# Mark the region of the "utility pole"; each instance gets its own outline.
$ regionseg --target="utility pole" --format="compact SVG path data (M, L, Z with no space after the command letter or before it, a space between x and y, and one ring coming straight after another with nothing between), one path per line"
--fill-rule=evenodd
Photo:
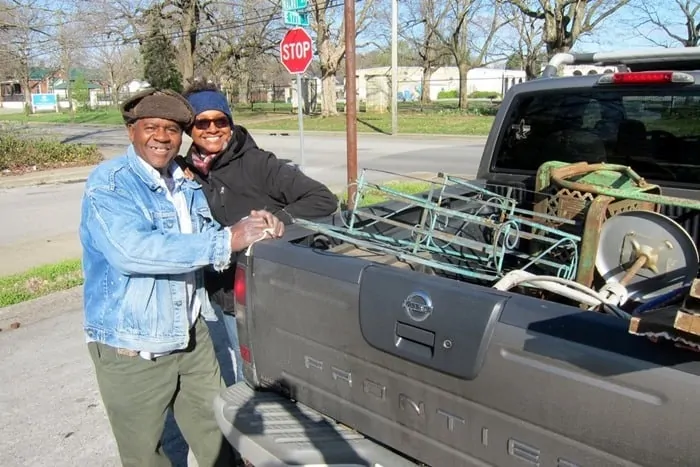
M392 111L392 135L398 135L398 50L398 0L392 0L392 95L391 99Z
M356 99L356 65L355 61L356 41L355 1L352 0L344 2L345 44L345 64L346 118L347 195L348 209L354 209L357 190L357 135L356 116L357 112Z

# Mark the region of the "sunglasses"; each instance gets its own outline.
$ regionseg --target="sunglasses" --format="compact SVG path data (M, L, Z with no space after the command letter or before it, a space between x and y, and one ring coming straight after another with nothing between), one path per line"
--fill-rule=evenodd
M230 126L230 123L227 117L220 117L215 119L203 119L195 120L194 127L200 130L204 130L209 129L212 123L219 129L225 128Z

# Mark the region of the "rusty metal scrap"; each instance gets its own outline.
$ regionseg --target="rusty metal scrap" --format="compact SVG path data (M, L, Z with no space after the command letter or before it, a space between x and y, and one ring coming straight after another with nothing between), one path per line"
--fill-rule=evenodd
M556 161L551 161L540 166L537 173L535 190L539 196L535 203L534 211L572 220L576 226L552 225L582 236L578 269L576 277L577 282L589 287L593 285L595 274L595 261L602 227L605 220L618 213L631 210L641 210L658 211L658 206L648 199L633 199L632 194L643 196L660 195L660 187L647 182L629 167L609 164L591 164L584 162L572 164Z
M572 164L556 161L551 161L540 167L538 182L547 183L547 179L553 184L572 191L580 191L596 196L609 196L616 199L632 200L660 205L672 206L693 209L700 209L700 201L684 198L662 195L661 188L657 185L651 184L629 167L621 165L600 163L594 164L583 162Z

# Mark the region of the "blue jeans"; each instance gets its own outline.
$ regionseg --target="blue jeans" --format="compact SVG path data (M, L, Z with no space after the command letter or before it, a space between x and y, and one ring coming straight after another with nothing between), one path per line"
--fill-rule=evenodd
M223 313L223 320L229 340L229 349L233 366L233 372L235 376L235 382L243 381L243 364L241 355L235 315Z

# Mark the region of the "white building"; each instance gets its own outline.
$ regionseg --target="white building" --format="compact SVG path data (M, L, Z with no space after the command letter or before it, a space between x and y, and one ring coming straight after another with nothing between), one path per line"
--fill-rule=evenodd
M605 66L607 67L588 65L566 65L560 68L560 76L572 76L591 75L608 73L612 73L616 71L616 66Z
M139 80L137 79L133 79L121 88L121 92L125 92L129 94L135 94L150 87L150 84L146 81Z
M385 111L391 106L391 67L374 67L357 70L357 101L365 103L369 111ZM501 97L511 87L526 80L525 71L485 68L474 68L467 73L467 95L479 92L487 92ZM398 67L398 97L400 101L420 101L423 71L421 67ZM459 71L457 67L440 67L431 74L429 86L430 99L434 101L441 97L441 93L453 91L455 98L459 90ZM320 110L322 85L319 78L303 76L303 95L305 105L311 110ZM285 101L290 102L295 109L297 105L296 82L292 81L284 93ZM337 96L339 104L345 101L343 82L337 82Z
M525 72L520 70L509 70L486 68L476 68L469 70L467 76L467 94L472 94L476 92L490 92L500 95L515 84L525 81L526 77ZM391 67L376 67L357 70L357 80L358 100L372 99L374 94L378 92L386 94L391 87ZM423 73L422 67L398 67L398 91L400 100L419 100L421 93L421 84ZM430 78L429 93L431 100L437 100L442 91L459 91L459 71L457 67L441 67L434 71Z

